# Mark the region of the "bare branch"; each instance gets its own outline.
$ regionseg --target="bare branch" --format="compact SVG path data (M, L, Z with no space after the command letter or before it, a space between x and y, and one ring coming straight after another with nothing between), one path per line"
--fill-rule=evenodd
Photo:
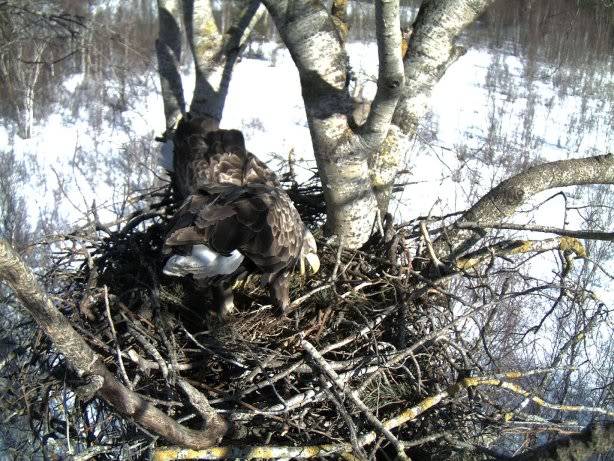
M5 281L13 290L21 302L54 345L80 377L85 378L97 376L104 380L97 394L121 414L133 420L145 428L181 445L197 448L203 448L213 445L226 431L226 424L212 424L204 430L195 430L182 426L164 413L121 384L106 367L100 358L74 329L42 290L31 271L5 240L0 239L0 280Z
M537 193L551 188L576 185L599 184L614 184L614 154L577 159L564 160L548 163L533 167L504 181L485 195L457 221L460 225L467 222L475 223L500 221L514 214L518 207ZM434 243L434 247L438 254L452 259L469 249L484 236L484 231L463 229L458 227L439 237Z
M614 417L614 411L610 411L606 409L598 407L592 407L580 405L563 405L551 403L546 401L540 397L526 390L517 384L504 381L496 377L472 377L463 379L459 385L464 388L484 386L492 386L505 389L529 399L539 406L564 412L587 412L596 413L611 417Z
M132 384L128 377L122 358L122 354L116 331L111 314L108 293L108 289L106 285L103 287L105 310L109 324L112 335L116 348L118 362L121 373L124 380L129 389L133 390Z
M301 343L303 348L311 357L318 366L325 374L337 387L341 391L358 407L372 425L387 439L392 443L396 450L398 459L408 459L404 451L403 445L399 441L382 423L371 411L364 402L360 399L355 391L349 390L338 374L328 365L326 361L313 345L304 339Z
M217 116L221 119L235 63L245 47L250 34L257 23L266 11L260 0L251 0L241 13L236 23L225 34L222 48L217 59L221 62L225 60L221 79L217 93L217 114L212 114Z

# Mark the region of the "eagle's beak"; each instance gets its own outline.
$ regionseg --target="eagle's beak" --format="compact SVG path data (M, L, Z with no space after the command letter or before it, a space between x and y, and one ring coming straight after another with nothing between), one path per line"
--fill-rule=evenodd
M317 273L320 267L320 261L316 253L309 253L305 255L310 267L313 274ZM304 262L303 265L303 269L302 269L304 272Z

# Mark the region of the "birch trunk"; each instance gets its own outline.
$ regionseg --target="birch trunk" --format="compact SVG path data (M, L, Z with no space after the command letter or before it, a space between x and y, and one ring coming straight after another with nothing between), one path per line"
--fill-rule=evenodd
M181 77L179 73L179 65L181 58L183 25L180 19L181 9L181 0L158 0L159 32L159 36L156 42L156 48L165 116L166 127L172 127L181 115L185 114L185 102Z
M395 110L392 125L382 146L371 156L371 179L377 195L379 208L382 214L387 210L392 189L402 155L409 149L409 142L415 134L419 122L428 110L428 103L433 89L445 73L448 67L464 54L464 49L455 45L455 40L465 27L477 19L494 0L425 0L422 4L413 26L413 31L404 63L405 82L400 100Z
M464 51L455 45L455 40L465 27L477 19L495 0L424 0L413 26L413 33L410 39L408 52L404 63L405 75L405 84L400 102L394 116L394 123L398 125L405 134L410 136L414 134L418 123L428 109L428 103L432 90L444 74L447 69Z
M191 115L208 118L212 127L218 126L222 116L234 65L245 43L245 38L249 34L264 11L259 0L251 0L243 10L234 26L224 33L219 30L214 17L210 0L158 0L159 22L159 37L156 44L167 128L173 127L178 118L186 113L184 94L179 68L182 48L181 40L184 33L194 62L196 78L194 91L189 111Z
M424 0L413 26L413 31L404 63L405 82L400 100L395 110L392 126L383 144L371 158L371 176L376 192L381 213L386 212L402 154L409 149L409 142L415 134L419 122L428 110L428 103L433 89L451 64L465 52L462 48L455 45L455 40L465 27L477 19L494 0Z
M337 235L344 246L352 248L360 247L369 237L377 216L378 206L370 172L372 151L377 150L385 138L402 85L403 79L400 56L400 36L393 31L399 27L398 1L381 1L377 3L379 57L381 65L379 90L366 122L362 127L350 127L350 119L354 105L347 88L348 59L344 49L342 37L331 16L321 4L307 0L283 1L264 0L264 3L275 22L280 35L290 52L299 72L306 113L327 207L327 227L329 232Z
M359 127L351 126L349 119L354 103L347 93L347 58L336 22L342 23L336 15L329 15L321 4L305 0L289 0L283 1L263 0L299 71L304 102L315 154L327 204L327 226L330 232L338 235L343 245L354 248L360 246L368 239L379 211L381 216L387 210L390 194L407 137L414 134L417 121L426 112L426 103L434 86L458 53L453 41L463 28L475 19L494 0L441 0L424 2L414 26L415 32L404 69L401 60L401 38L398 1L380 0L375 3L379 62L378 89L365 123ZM339 2L334 2L335 12L339 11Z

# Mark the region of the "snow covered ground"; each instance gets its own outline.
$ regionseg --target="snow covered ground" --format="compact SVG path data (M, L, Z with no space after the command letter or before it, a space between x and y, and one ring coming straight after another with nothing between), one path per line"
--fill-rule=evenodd
M400 180L409 183L393 204L396 220L403 221L429 214L440 214L465 209L502 180L534 163L614 152L614 95L605 91L588 95L560 89L555 83L556 73L563 71L544 64L539 66L534 78L527 78L529 63L504 51L471 48L447 72L432 94L430 112L423 122L419 137L405 157L406 174ZM148 169L157 162L160 146L153 138L164 130L162 101L154 74L149 83L121 114L124 124L118 125L114 117L101 117L93 124L91 114L102 102L87 99L76 112L69 104L56 109L54 113L35 127L33 139L23 140L4 126L0 126L0 152L13 150L18 160L24 161L30 176L23 188L15 192L25 197L31 222L35 228L41 214L53 211L70 227L84 222L94 203L105 208L98 213L102 222L111 222L130 185L153 175ZM287 51L273 42L261 45L265 59L242 59L236 66L221 127L242 129L250 150L276 167L290 152L308 168L314 166L312 147L301 97L298 74ZM579 214L565 214L565 203L560 196L548 201L557 191L550 190L536 196L523 208L533 212L517 214L516 222L575 228L583 227ZM352 68L365 87L362 96L369 98L375 94L375 86L369 79L377 74L377 51L374 45L354 42L348 44ZM556 255L550 253L533 263L536 277L553 280L552 270L558 263ZM84 89L83 75L74 75L58 88L67 102ZM535 344L536 357L547 355L556 325L546 324ZM568 205L586 203L587 198L568 188ZM530 306L518 306L518 318L542 316ZM611 332L605 324L595 334L595 342L607 343ZM184 79L186 97L190 96L194 81L194 74L187 68ZM613 301L607 282L596 293L607 301ZM599 77L612 88L614 80L611 70ZM128 177L119 168L127 163L129 167ZM297 172L306 178L309 170L297 168ZM109 93L115 92L113 82L108 82ZM614 264L610 262L605 264L614 274ZM467 333L475 329L475 325L467 325ZM543 239L543 234L524 234ZM603 348L592 348L595 354ZM139 161L138 155L149 156Z
M411 172L402 179L411 183L398 198L396 213L398 221L421 215L463 209L512 172L509 167L538 160L546 161L614 151L613 100L596 95L587 99L579 95L561 95L547 75L552 69L544 68L542 73L546 78L527 83L524 74L524 62L517 57L482 49L471 49L450 68L432 94L432 110L423 129L434 134L428 139L420 139L406 155L406 167ZM129 126L128 131L117 128L104 119L99 126L92 126L88 120L86 107L74 118L68 108L60 109L35 128L33 139L23 140L0 127L1 149L14 151L18 158L26 161L32 180L22 192L29 198L31 219L35 223L40 209L57 208L68 222L76 222L95 200L98 205L118 200L115 177L104 158L121 157L132 138L149 137L151 155L159 149L152 137L163 130L162 102L156 89L132 104L132 108L122 114ZM265 56L275 55L275 66L268 60L244 59L237 64L221 126L238 128L244 131L249 149L266 160L285 159L292 148L297 159L313 164L312 148L301 98L298 74L287 51L272 43L263 46ZM374 45L350 43L348 47L353 68L360 80L377 74L377 51ZM543 224L562 224L561 218L552 220L563 204L548 204L548 212L540 211L537 221ZM76 155L78 151L96 154L85 175ZM76 75L64 83L60 90L69 94L79 88L82 76ZM375 93L375 83L366 81L362 95L368 98ZM488 155L495 165L488 166L480 155L485 149L495 150ZM194 75L186 74L186 97L190 95ZM581 115L590 120L581 130L575 129ZM551 195L551 191L535 199L536 203ZM497 82L492 76L496 71L503 77ZM61 183L65 191L57 193ZM97 170L94 179L89 172Z

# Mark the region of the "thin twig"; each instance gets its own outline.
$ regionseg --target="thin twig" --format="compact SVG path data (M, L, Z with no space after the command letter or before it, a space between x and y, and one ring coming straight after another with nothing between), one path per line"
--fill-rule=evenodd
M105 308L106 314L110 327L114 342L116 346L116 352L120 370L123 378L126 385L130 390L134 390L131 382L127 374L124 364L122 356L122 352L119 343L114 325L111 314L108 293L108 289L106 285L104 285L103 288Z
M328 366L327 362L312 344L305 340L300 343L303 348L311 357L317 365L326 375L363 413L371 424L391 442L397 451L397 457L400 459L408 459L403 447L399 441L389 430L385 428L383 424L371 411L364 402L360 399L355 391L351 391L340 378L338 374Z

